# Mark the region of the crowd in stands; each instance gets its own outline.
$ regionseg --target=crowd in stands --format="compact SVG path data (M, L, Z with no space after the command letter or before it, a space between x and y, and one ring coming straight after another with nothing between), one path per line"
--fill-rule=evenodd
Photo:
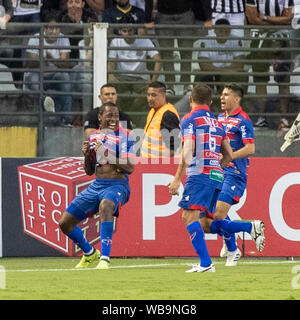
M108 73L108 81L116 84L119 93L128 92L141 95L150 81L156 81L162 74L167 85L167 95L176 97L176 81L183 85L183 94L188 94L194 81L206 82L213 87L216 93L220 93L221 87L217 82L235 81L242 84L247 93L248 73L237 75L244 72L245 59L268 59L270 63L252 63L252 71L256 73L253 81L260 83L256 87L256 95L267 96L268 73L271 64L274 71L287 73L275 75L274 79L278 84L279 92L283 97L279 99L281 118L279 128L285 131L290 125L287 118L289 99L288 101L290 74L294 68L289 50L279 49L290 47L290 39L285 27L291 25L295 0L115 0L0 0L0 6L4 6L5 14L0 15L1 30L0 57L20 58L15 61L1 59L1 63L11 68L39 68L39 62L33 60L39 56L39 49L6 49L7 41L3 35L9 32L20 35L30 35L28 46L39 46L40 30L33 24L43 22L50 24L44 30L44 45L55 48L44 50L45 64L43 78L45 92L52 89L62 93L52 97L56 111L72 111L72 97L63 93L70 92L92 92L92 51L85 48L93 46L93 39L84 37L81 28L59 27L58 22L79 24L99 22L135 24L144 25L143 29L127 28L116 28L111 31L121 37L110 40L108 57L117 61L108 63L108 72L119 70L126 72L122 74ZM243 39L246 28L229 29L229 27L246 24L258 26L283 25L283 31L267 31L248 34L252 37L251 48L275 48L271 51L257 51L245 52ZM21 83L23 89L38 90L40 78L39 72L13 72L14 81ZM197 50L200 71L206 71L205 75L199 73L194 77L191 63L193 51L185 49L194 46ZM128 111L146 111L140 98L128 104ZM174 72L174 51L179 52L180 81ZM266 98L259 98L254 112L265 113ZM28 23L28 28L9 28L11 22ZM256 126L268 126L267 119L258 116ZM145 34L157 35L157 41L138 37ZM63 123L72 124L70 117L62 116ZM44 107L50 111L49 100L45 96ZM176 25L176 28L159 28L163 24ZM190 36L199 35L203 39L195 42ZM203 27L191 29L186 25L198 25ZM148 58L154 62L148 64L143 61ZM128 47L128 50L118 50L118 47ZM129 62L140 58L142 62ZM21 58L31 58L26 63ZM69 68L72 72L59 71ZM129 61L118 62L118 58ZM78 63L76 59L86 60ZM88 32L92 36L92 28ZM12 44L20 44L12 40ZM152 71L149 76L146 71ZM59 80L56 85L53 80Z

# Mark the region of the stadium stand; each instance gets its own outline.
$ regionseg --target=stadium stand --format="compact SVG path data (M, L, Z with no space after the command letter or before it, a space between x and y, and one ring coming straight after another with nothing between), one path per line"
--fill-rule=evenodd
M76 153L73 149L57 148L57 142L54 138L51 144L52 137L57 136L63 137L61 143L63 145L77 144L70 140L72 136L78 138L82 129L82 116L93 107L92 99L84 99L84 97L92 97L93 93L89 90L79 91L75 88L81 85L93 86L93 77L84 77L79 80L69 80L73 85L70 94L73 98L77 97L76 104L68 114L73 118L72 126L67 128L51 126L47 120L62 116L61 112L48 112L43 107L45 93L42 85L38 91L23 90L23 79L17 80L11 77L14 72L36 72L43 74L43 67L48 58L39 55L40 69L25 68L24 63L27 58L23 57L0 56L1 92L0 126L28 125L38 128L38 141L37 156L59 156L67 154L72 155L80 155L80 151ZM273 79L278 75L284 75L290 72L291 78L289 85L290 93L286 95L289 101L289 108L286 117L291 122L295 119L299 111L300 73L299 64L295 63L295 67L290 71L276 71L272 63L268 73L270 79L267 83L267 93L264 97L266 102L266 110L264 115L268 118L270 124L269 128L261 128L256 130L257 142L261 141L264 150L262 154L266 156L274 155L274 150L269 150L268 146L273 144L267 143L273 139L275 144L280 144L282 137L278 135L278 122L281 116L278 101L280 97L278 93L278 83ZM175 104L182 100L187 85L193 85L195 77L209 75L209 72L201 70L199 66L198 48L194 43L205 39L206 35L196 32L188 36L194 45L188 48L179 48L178 35L169 37L174 39L176 46L171 57L174 67L172 71L161 70L158 80L166 80L166 75L171 74L175 76L172 81L166 81L169 86L175 87L176 94L169 97L170 102ZM229 74L234 75L240 75L248 79L242 84L249 86L243 102L243 107L255 122L260 115L257 110L257 95L254 89L258 83L253 82L254 73L251 65L256 62L268 62L263 59L256 61L251 60L249 53L257 50L268 51L274 48L251 48L251 26L241 26L244 30L243 47L238 50L245 52L246 57L240 60L245 64L243 70L238 72L234 71ZM95 36L87 31L91 23L61 23L61 29L65 30L63 36L73 39L70 50L90 50L90 40ZM1 30L0 41L6 40L6 45L1 49L10 50L21 49L25 51L28 49L28 42L31 35L21 35L13 31L29 25L18 23L8 23L9 27L5 30ZM189 83L179 81L188 72L180 70L180 64L179 55L180 49L193 51L193 57L186 62L191 63L192 69ZM293 63L299 51L299 31L286 26L286 31L290 34L291 46L284 49L290 52L292 58L288 61ZM146 34L139 37L151 39L156 46L162 36L157 33L158 28L177 28L173 25L156 25L151 29L146 29ZM134 108L135 112L128 112L137 128L142 128L145 121L147 112ZM72 65L91 65L93 61L93 55L89 58L78 55L69 59ZM61 68L60 71L70 73L86 72L93 75L94 70L77 68ZM145 98L145 93L125 93L119 95L123 98ZM102 50L110 50L109 44L112 39L121 37L107 31L108 47ZM218 94L215 90L213 112L218 113ZM187 25L186 29L201 28L206 28L202 25ZM41 29L39 33L43 38L43 30L45 23L35 24ZM111 74L121 75L127 71L113 70L107 77ZM210 48L202 48L203 51L216 52L218 48L208 47ZM299 154L291 147L287 152L294 156ZM43 41L39 41L39 46L31 49L43 50ZM21 67L11 67L11 62L21 62ZM55 80L44 80L42 76L38 78L41 84L45 81L55 82ZM67 93L54 91L48 92L57 95L63 95ZM206 83L223 86L224 82L214 82ZM151 63L151 58L146 58L139 61ZM185 108L179 108L182 117ZM131 25L131 27L141 28L141 25ZM72 132L69 136L65 134L65 130ZM154 71L147 71L151 78ZM126 106L122 106L122 110L127 111ZM228 48L227 51L234 51L234 48ZM160 57L160 61L163 65L164 60ZM112 60L108 57L107 64ZM160 51L165 49L155 47ZM16 39L23 39L18 43ZM136 72L135 76L139 76L139 72ZM144 50L150 50L147 48L140 48ZM114 23L113 28L118 27ZM134 33L131 37L137 37ZM60 135L58 130L62 130ZM87 40L79 42L83 39Z

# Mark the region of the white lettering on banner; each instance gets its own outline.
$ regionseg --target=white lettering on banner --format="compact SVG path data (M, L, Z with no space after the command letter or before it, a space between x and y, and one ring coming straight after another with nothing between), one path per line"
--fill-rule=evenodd
M160 174L146 173L142 175L142 184L143 216L143 240L155 240L155 217L165 217L170 216L174 214L179 210L178 203L180 200L183 190L182 184L180 185L179 192L179 196L174 196L169 203L162 205L155 205L155 185L166 185L173 180L174 176L167 174Z
M278 233L280 235L284 238L291 241L300 241L300 229L294 229L287 225L284 219L282 210L282 206L283 198L284 194L289 187L293 185L300 185L300 172L294 172L285 175L278 179L274 185L271 191L269 201L269 209L270 219L272 224L274 228ZM297 214L297 212L293 212L290 214Z
M29 192L33 191L32 190L32 184L28 182L25 182L25 193L27 197L29 194Z

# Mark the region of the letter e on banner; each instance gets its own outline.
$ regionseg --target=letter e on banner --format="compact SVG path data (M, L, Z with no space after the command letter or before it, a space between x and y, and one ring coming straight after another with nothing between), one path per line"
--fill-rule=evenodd
M155 240L155 217L165 217L170 216L174 214L179 210L178 204L181 195L183 191L183 185L180 186L179 191L180 196L174 196L169 203L162 205L155 205L155 185L166 185L173 180L174 176L173 175L165 174L146 173L142 175L142 183L143 191L142 189L143 211L143 240Z

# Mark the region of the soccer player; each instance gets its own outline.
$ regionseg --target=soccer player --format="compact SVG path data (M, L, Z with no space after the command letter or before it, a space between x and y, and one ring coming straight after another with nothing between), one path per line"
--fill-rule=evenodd
M128 174L132 173L134 169L132 158L132 146L133 144L128 132L118 126L119 120L119 108L114 104L109 102L102 105L99 110L99 119L101 124L99 128L89 136L88 141L83 141L82 151L84 155L84 168L87 175L96 174L96 180L90 184L87 188L74 198L60 219L59 224L62 231L80 247L84 254L75 268L87 268L91 262L96 261L100 259L97 269L108 269L109 267L113 232L114 216L118 216L120 208L123 205L129 200L130 192L128 181ZM101 258L99 250L92 247L77 224L87 218L88 214L100 212L101 222L101 229L100 233L101 243Z
M223 168L233 159L232 151L225 132L222 125L214 116L211 112L209 107L212 102L212 89L206 85L200 84L194 87L190 100L192 111L181 120L181 129L183 141L182 160L177 169L174 179L168 184L169 188L169 192L173 195L178 195L178 189L180 185L182 176L187 172L187 178L181 200L178 205L183 208L182 218L190 237L193 246L201 262L185 272L215 272L215 268L209 255L204 237L204 232L209 233L216 233L222 236L241 231L248 232L254 240L261 235L261 230L256 229L256 220L252 222L236 222L223 219L213 219L217 200L223 184ZM220 153L222 156L220 160Z
M231 206L239 202L246 188L247 180L247 171L249 164L249 156L255 153L254 131L251 120L248 116L242 109L241 104L241 100L243 96L243 89L235 83L231 83L224 86L221 96L221 109L225 112L218 116L218 121L222 123L227 135L230 140L230 144L233 150L233 160L224 169L224 180L222 190L218 198L215 215L215 219L230 219L227 215ZM227 255L226 266L235 266L241 255L241 251L237 248L235 234L231 234L224 237L225 244L221 252L221 256ZM255 228L262 233L256 240L256 246L258 251L262 251L264 246L264 236L263 231L264 225L262 221L256 219Z
M181 119L181 129L183 142L181 163L178 166L174 179L168 184L169 188L169 192L173 195L177 195L182 177L187 169L187 178L182 198L179 204L183 209L182 218L190 237L192 244L200 259L200 264L186 272L216 272L209 255L204 237L204 232L199 220L199 216L203 214L211 214L215 211L215 206L218 194L221 189L223 180L223 172L219 160L221 149L223 156L221 161L224 166L232 160L232 151L222 126L217 120L211 112L209 107L212 102L212 89L206 85L200 84L194 87L190 98L191 112Z

